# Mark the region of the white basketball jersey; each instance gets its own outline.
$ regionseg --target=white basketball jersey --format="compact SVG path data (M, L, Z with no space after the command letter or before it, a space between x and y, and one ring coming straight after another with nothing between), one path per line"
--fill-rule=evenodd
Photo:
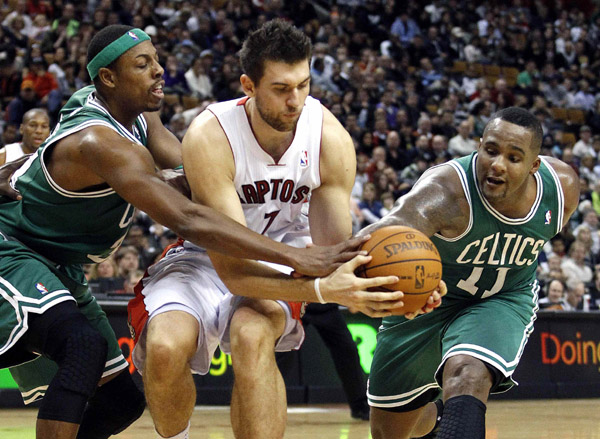
M308 235L308 201L313 190L321 185L319 166L323 118L323 110L319 101L309 96L305 102L292 143L277 163L260 145L254 135L244 107L248 97L210 105L208 109L217 117L229 141L233 154L235 165L235 175L234 184L243 208L248 227L258 233L264 234L274 240L288 242L291 235Z
M5 145L5 147L6 157L5 162L10 162L15 160L25 155L24 151L23 151L21 142L18 142L14 143Z

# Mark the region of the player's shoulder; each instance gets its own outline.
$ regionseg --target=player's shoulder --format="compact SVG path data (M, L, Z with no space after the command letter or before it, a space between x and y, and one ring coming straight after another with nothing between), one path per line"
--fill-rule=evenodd
M579 200L580 187L579 186L579 177L573 168L568 164L556 158L548 156L541 156L544 160L556 173L560 181L565 198L565 202L568 204L577 204Z
M575 171L570 165L557 158L549 156L540 156L544 161L548 163L555 172L561 177L569 177L573 178L578 176Z
M323 110L323 116L322 139L323 145L326 147L331 144L337 147L340 142L345 145L354 147L352 139L350 135L346 130L338 119L324 106L320 104Z
M207 108L195 117L192 121L184 137L183 142L187 139L195 142L210 143L221 141L227 138L226 137L225 133L216 115L211 109Z
M442 164L434 166L426 170L414 185L409 194L420 198L435 199L438 206L445 206L452 205L467 199L466 193L468 186L455 167L446 162Z

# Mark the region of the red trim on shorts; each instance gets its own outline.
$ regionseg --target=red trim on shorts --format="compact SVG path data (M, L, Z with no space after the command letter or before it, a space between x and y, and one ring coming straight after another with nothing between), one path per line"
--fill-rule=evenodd
M149 315L145 307L143 291L143 281L148 275L147 269L141 280L135 285L134 289L135 297L129 301L127 308L128 315L127 322L134 344L137 344L139 337L145 326L149 318ZM163 251L159 260L165 257L166 253L173 248L183 245L184 241L180 236L176 242L167 246Z

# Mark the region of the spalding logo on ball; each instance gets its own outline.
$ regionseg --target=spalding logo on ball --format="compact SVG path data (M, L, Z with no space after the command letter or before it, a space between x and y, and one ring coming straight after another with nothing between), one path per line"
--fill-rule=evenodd
M401 226L389 226L377 230L371 233L371 238L361 247L373 258L370 262L359 268L358 274L364 277L371 277L395 275L400 279L397 283L377 288L381 290L395 290L404 292L404 307L393 312L396 314L402 314L415 311L423 307L426 303L431 292L437 288L442 277L442 267L440 255L436 247L426 235L413 228Z

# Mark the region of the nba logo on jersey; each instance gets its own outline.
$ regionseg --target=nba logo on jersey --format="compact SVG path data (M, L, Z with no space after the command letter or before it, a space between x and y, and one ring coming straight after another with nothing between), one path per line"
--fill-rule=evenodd
M545 214L545 220L544 224L547 225L549 225L551 222L551 217L552 215L551 210L547 210Z
M138 40L139 39L133 32L129 31L127 34L134 40Z
M44 294L48 293L48 291L46 287L41 283L37 282L35 286L38 291L42 294Z
M306 168L309 164L308 156L308 152L305 150L303 151L302 152L300 158L300 167L302 168Z

